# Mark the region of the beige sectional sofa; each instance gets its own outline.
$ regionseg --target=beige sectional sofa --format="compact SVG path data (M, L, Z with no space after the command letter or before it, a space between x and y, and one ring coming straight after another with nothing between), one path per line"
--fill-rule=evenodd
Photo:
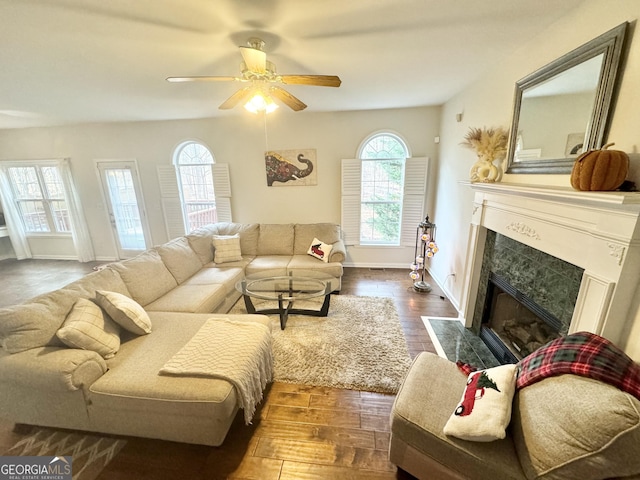
M226 315L240 296L234 285L246 275L262 272L284 273L307 269L322 271L337 278L341 277L345 251L338 226L333 224L252 224L220 223L208 226L149 250L131 259L112 264L62 288L0 311L0 416L12 422L154 438L215 446L222 443L239 408L239 393L233 383L219 378L161 376L158 371L211 319L222 322L228 319L269 327L268 317L260 315ZM71 348L61 340L60 333L82 298L96 301L97 291L119 294L138 307L151 326L148 334L133 333L120 325L116 350L105 355L88 348ZM221 239L239 245L239 250L224 263L216 263L214 242ZM314 237L334 247L327 262L306 254ZM270 338L270 328L255 327L256 334ZM101 323L98 338L108 329Z

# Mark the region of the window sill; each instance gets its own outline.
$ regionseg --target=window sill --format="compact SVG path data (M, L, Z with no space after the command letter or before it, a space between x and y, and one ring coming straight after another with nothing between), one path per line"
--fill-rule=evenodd
M55 238L59 239L64 238L71 238L71 234L69 233L55 233L49 232L51 233L26 233L26 238L36 238L40 239L49 238Z

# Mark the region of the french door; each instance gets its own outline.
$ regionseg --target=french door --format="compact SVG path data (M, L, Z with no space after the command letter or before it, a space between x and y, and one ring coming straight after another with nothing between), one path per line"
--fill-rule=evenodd
M113 232L119 259L129 258L138 254L148 248L150 236L145 213L137 171L137 164L133 161L98 161L97 166L102 185L111 228Z

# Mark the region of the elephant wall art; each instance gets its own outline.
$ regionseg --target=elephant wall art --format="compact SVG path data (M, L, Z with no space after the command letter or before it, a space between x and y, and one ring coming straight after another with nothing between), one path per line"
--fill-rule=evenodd
M301 150L293 150L271 151L265 152L265 162L267 181L267 186L298 186L317 185L316 149L303 149Z

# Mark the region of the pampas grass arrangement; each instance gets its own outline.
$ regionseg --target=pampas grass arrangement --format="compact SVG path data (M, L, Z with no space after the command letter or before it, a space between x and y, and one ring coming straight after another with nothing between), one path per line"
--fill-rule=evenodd
M471 127L465 136L462 145L475 150L479 157L489 161L498 160L503 160L506 156L508 137L508 131L501 127L493 128L479 128Z
M501 180L503 172L502 167L493 164L495 159L500 163L505 159L508 139L508 131L500 127L494 128L477 128L471 127L465 138L461 145L474 149L478 156L478 160L472 167L470 171L470 178L472 182L495 182Z

